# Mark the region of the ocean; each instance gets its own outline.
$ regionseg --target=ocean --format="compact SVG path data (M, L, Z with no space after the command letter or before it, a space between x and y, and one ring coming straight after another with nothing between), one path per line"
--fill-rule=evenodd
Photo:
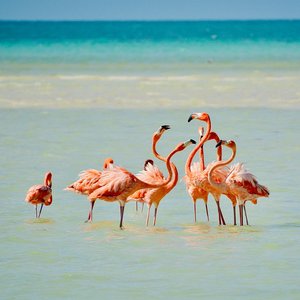
M14 22L0 21L0 111L1 141L0 146L1 184L0 195L1 259L0 286L2 299L148 299L200 299L205 297L213 299L300 299L299 231L300 227L298 193L300 144L298 139L300 98L300 21L120 22ZM260 198L257 205L247 204L250 226L233 226L232 208L228 200L222 197L221 205L227 225L218 227L217 212L213 198L209 199L210 223L206 222L204 203L198 201L198 223L193 222L193 206L182 180L185 161L192 147L176 155L173 160L178 168L180 179L176 187L160 203L156 227L145 227L146 210L136 212L134 202L126 205L123 231L119 229L119 205L97 201L94 210L93 223L85 224L89 208L87 197L64 191L65 187L76 180L80 171L90 168L101 169L105 157L113 157L116 163L136 174L141 170L145 159L151 158L151 136L161 125L168 124L172 127L162 138L158 145L159 152L166 156L178 143L191 138L198 140L198 126L205 126L201 121L187 122L190 113L203 111L210 113L213 129L224 139L234 139L237 145L236 162L244 162L247 168L257 176L258 181L270 188L270 198ZM53 172L53 204L43 210L41 220L34 219L34 207L24 202L28 187L42 182L45 171ZM207 163L215 159L214 142L208 142L204 149ZM165 165L155 159L156 163L166 175ZM224 149L223 157L229 157L230 151Z

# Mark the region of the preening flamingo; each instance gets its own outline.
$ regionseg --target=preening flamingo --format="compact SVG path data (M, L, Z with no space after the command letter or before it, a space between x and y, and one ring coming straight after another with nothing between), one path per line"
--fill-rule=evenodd
M35 208L36 218L40 218L41 213L42 211L43 205L49 206L52 202L52 188L51 190L52 184L52 173L48 171L45 175L44 180L44 184L42 185L35 185L29 188L29 189L26 196L25 201L34 205L35 205ZM38 204L41 204L39 214L37 212L37 208Z
M162 172L154 165L148 165L146 169L138 174L137 177L141 180L146 182L155 183L161 183L161 187L157 188L151 188L139 190L129 197L135 199L140 199L146 203L148 207L146 222L147 227L149 223L150 212L152 204L155 206L153 226L157 225L156 224L158 207L161 201L176 185L178 181L178 171L174 163L170 163L170 168L167 164L168 175L168 179L164 177ZM163 134L166 130L170 129L170 125L162 125L158 131L153 134L152 143L152 151L155 156L159 159L167 163L167 158L163 157L157 152L156 147L157 143Z
M199 187L207 192L212 194L217 204L219 221L219 225L225 225L225 221L220 207L220 200L221 194L220 190L214 187L209 183L208 178L208 167L195 176L191 173L189 167L186 167L186 174L193 182L193 184ZM198 119L198 120L206 122L207 126L206 132L200 142L193 150L187 160L186 165L189 166L194 156L208 139L211 131L211 122L210 117L207 113L203 112L204 113L194 113L189 116L188 122L194 119ZM215 180L219 182L224 181L227 175L227 171L220 169L213 173Z
M99 182L100 179L102 174L102 171L97 170L93 169L83 170L79 175L79 179L73 183L68 186L68 187L64 189L70 191L84 195L89 195L94 191L100 187ZM103 169L103 170L112 168L114 163L113 159L109 157L104 160ZM89 216L87 222L90 218Z
M215 147L222 145L229 147L232 151L232 153L228 160L216 162L213 167L209 170L208 179L212 186L223 191L223 193L229 192L236 196L239 207L240 221L240 225L243 226L243 208L246 201L252 201L255 203L258 197L269 197L269 192L268 188L258 183L255 176L246 170L242 163L238 163L230 168L229 174L224 182L216 182L212 175L217 169L227 165L232 162L235 157L236 153L236 146L235 142L231 140L227 141L221 140Z
M120 205L120 228L124 227L123 226L123 220L125 204L130 200L130 196L138 190L142 189L151 188L159 188L162 184L150 184L146 182L142 181L133 174L125 169L120 167L115 167L111 170L104 170L101 177L100 182L101 187L93 192L89 197L92 204L94 202L98 199L111 202L118 201ZM169 171L170 167L170 160L172 156L176 153L185 149L189 144L196 143L192 140L188 140L190 141L184 143L180 143L169 155L166 163ZM167 179L170 181L170 178ZM91 208L92 211L92 205Z

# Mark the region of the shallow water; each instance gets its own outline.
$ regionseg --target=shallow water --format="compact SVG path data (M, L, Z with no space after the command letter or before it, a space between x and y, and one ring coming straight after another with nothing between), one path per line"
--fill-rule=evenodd
M298 156L300 145L296 134L300 124L297 110L212 108L196 106L192 109L170 110L50 109L1 109L0 114L2 133L0 149L1 177L0 197L1 201L0 221L2 246L0 251L1 263L1 278L0 285L3 299L80 299L84 298L121 299L192 299L208 297L215 299L236 299L281 298L296 299L300 298L299 277L299 205L297 188L299 163ZM270 199L260 199L257 205L248 204L248 215L251 226L239 227L232 226L231 204L224 198L221 203L228 226L221 227L217 225L216 209L212 200L209 204L211 222L207 224L203 203L198 202L198 223L193 224L193 208L182 181L161 203L158 214L157 226L145 228L146 211L135 212L135 203L129 203L125 208L125 230L118 229L119 211L118 205L98 201L95 206L93 224L84 223L88 213L89 204L86 198L63 190L65 186L77 179L77 173L87 168L101 168L104 157L111 156L119 164L136 173L142 168L144 160L151 157L151 135L162 124L170 124L173 128L167 132L158 145L159 152L166 154L179 142L192 138L197 139L198 120L187 124L188 115L194 111L206 111L210 113L214 129L222 138L235 140L238 146L237 161L243 161L258 178L259 182L268 186L271 192ZM34 207L24 202L25 194L29 186L42 182L44 173L49 170L53 172L53 188L54 198L52 206L44 208L41 220L34 220ZM184 162L191 148L174 157L174 161L183 177ZM214 144L208 144L205 150L207 162L215 158ZM165 172L164 165L157 163ZM230 152L224 151L224 156L228 156Z
M0 22L0 118L1 132L0 155L1 203L0 218L1 250L1 299L197 299L207 297L214 299L300 299L299 231L300 227L298 194L299 168L299 154L300 60L300 21L253 22L247 22L44 22ZM160 204L156 227L145 228L146 210L136 212L134 203L129 203L125 210L125 230L119 230L119 205L98 201L95 206L93 224L85 224L89 208L87 198L62 190L76 179L80 171L89 168L101 168L105 157L113 157L116 163L135 173L142 169L145 159L151 158L151 135L163 124L170 124L172 129L165 133L157 148L164 156L178 143L197 136L199 121L187 122L190 113L206 111L211 115L214 130L224 139L234 139L238 147L236 161L242 161L271 192L270 199L260 199L257 205L247 204L250 226L232 226L232 208L227 199L222 199L221 204L228 226L217 226L216 208L213 201L209 202L211 222L207 224L203 202L198 203L198 223L193 223L193 208L182 180ZM34 219L34 207L24 202L26 191L31 185L43 182L44 172L53 171L53 205L44 208L41 220ZM173 158L182 179L184 166L190 148ZM214 143L206 143L205 154L207 163L215 158ZM166 173L164 165L156 162ZM231 154L224 149L224 157Z

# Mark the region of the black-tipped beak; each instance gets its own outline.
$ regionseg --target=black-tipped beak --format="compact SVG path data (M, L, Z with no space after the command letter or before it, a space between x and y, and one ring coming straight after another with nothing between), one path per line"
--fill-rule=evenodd
M190 139L190 141L192 144L196 144L196 141L192 139Z
M215 147L217 148L218 147L222 144L223 141L221 139L216 145Z
M189 123L192 119L193 121L193 114L191 114L188 119L188 121Z
M170 125L163 125L162 124L161 129L167 130L171 128Z

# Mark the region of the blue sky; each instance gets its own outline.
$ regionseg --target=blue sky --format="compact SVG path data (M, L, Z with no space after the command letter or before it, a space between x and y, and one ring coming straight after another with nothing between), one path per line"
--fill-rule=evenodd
M3 20L184 20L239 19L243 20L248 19L300 19L300 0L0 0L0 19Z

